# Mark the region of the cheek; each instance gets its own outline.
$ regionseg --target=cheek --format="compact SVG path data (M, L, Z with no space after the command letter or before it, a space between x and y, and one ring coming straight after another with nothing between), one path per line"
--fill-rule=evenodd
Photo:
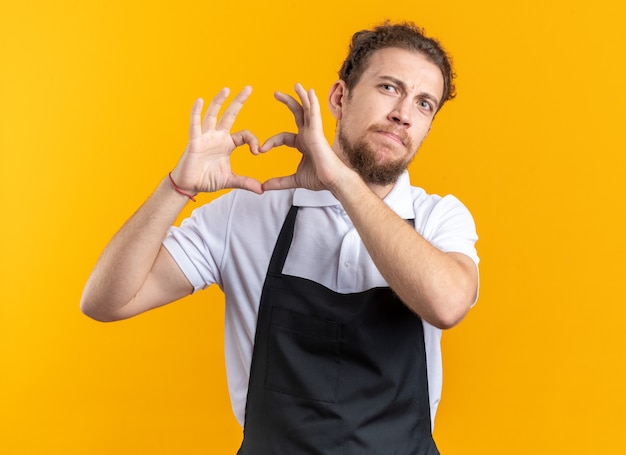
M348 112L344 112L341 121L341 125L345 135L349 137L354 138L361 135L361 132L367 125L362 115L356 110L352 110Z
M349 109L343 113L352 119L352 124L355 126L381 122L380 121L386 118L385 112L388 112L388 107L381 103L371 99L364 97L358 100L352 100Z
M414 151L415 153L427 136L430 129L429 127L425 127L418 130L411 134L411 137L413 144Z
M371 109L364 108L360 109L356 108L350 112L349 119L351 126L357 128L360 126L364 126L368 123L368 119L371 114L370 113Z
M427 136L430 131L432 122L430 121L424 122L423 120L423 122L415 124L415 131L414 135L416 139L415 140L419 142L423 141Z

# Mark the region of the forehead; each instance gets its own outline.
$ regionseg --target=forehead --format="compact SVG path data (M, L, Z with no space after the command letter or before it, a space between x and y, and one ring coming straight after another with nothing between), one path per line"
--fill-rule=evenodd
M365 69L360 80L366 80L379 79L387 77L391 77L402 81L408 88L422 91L426 89L440 99L443 93L444 82L441 70L425 56L420 52L393 47L376 50L369 58Z

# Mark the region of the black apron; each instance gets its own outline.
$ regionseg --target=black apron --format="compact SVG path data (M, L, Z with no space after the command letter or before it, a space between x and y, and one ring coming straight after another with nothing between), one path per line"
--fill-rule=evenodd
M406 307L389 287L375 288L359 293L340 294L310 280L281 274L291 244L298 207L293 206L288 213L272 255L260 302L247 399L243 443L237 455L331 455L374 454L389 455L439 455L432 436L422 320Z

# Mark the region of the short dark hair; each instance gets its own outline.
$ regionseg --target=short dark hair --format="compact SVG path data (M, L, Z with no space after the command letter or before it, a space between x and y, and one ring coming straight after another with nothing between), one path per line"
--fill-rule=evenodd
M454 80L456 76L452 68L451 59L437 40L426 36L423 29L410 22L393 24L387 21L370 30L362 30L353 34L348 53L339 72L339 78L344 81L350 91L357 84L368 63L369 59L374 52L381 49L393 47L419 52L427 58L441 70L444 82L442 98L439 104L439 110L447 100L453 99L456 95Z

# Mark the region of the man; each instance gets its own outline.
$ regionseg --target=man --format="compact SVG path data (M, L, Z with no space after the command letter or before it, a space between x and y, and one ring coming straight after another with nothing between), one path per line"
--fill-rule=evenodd
M332 147L323 135L319 103L314 91L295 86L299 100L278 92L275 97L294 114L298 133L279 133L261 144L249 130L231 134L231 126L252 89L245 87L218 119L218 112L229 94L226 88L213 99L201 121L202 99L192 109L189 143L177 166L106 247L85 288L81 308L89 316L104 321L124 319L168 303L217 282L226 295L226 346L228 383L235 414L244 427L244 438L239 454L438 454L430 432L441 391L440 334L461 321L477 297L478 280L475 227L470 213L456 198L430 195L410 185L406 169L426 135L439 108L454 95L453 76L447 56L435 40L429 39L413 24L387 24L355 34L339 79L331 88L327 104L338 125ZM285 144L303 153L295 174L262 182L232 173L229 156L236 147L246 144L254 155ZM200 208L178 228L170 227L185 204L199 192L212 192L227 188L238 189Z

